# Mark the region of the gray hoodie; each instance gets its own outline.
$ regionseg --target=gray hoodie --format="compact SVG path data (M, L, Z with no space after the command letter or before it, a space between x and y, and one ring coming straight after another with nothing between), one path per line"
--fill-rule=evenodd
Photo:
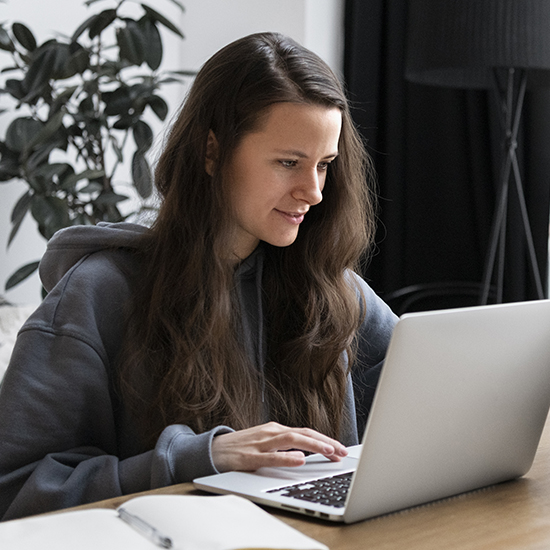
M133 252L138 238L147 228L126 223L74 227L60 231L51 239L40 266L41 279L49 294L19 333L10 364L0 388L0 518L6 520L188 481L200 476L216 473L211 454L211 442L215 435L231 431L231 427L221 426L197 435L186 425L169 425L162 432L153 449L147 449L124 404L112 389L124 330L124 311L130 297L132 280L140 275L140 267ZM396 318L364 281L355 275L365 297L366 317L360 332L357 368L349 382L346 406L355 421L357 411L360 432L364 425L383 359ZM264 353L260 300L262 256L260 247L237 268L236 275L243 312L244 340L257 367L263 368ZM358 443L358 427L353 421L343 434L342 442L347 445Z

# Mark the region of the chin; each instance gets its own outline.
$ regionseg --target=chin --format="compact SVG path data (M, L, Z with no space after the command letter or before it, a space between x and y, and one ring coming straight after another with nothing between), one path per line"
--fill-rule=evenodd
M281 248L285 248L290 246L294 243L296 239L292 239L294 240L281 241L283 240L266 240L267 243L275 247Z

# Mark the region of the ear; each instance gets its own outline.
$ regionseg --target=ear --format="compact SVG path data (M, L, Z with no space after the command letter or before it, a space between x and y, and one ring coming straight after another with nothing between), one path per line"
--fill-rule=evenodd
M206 172L211 176L213 175L214 165L218 157L218 143L215 135L212 130L209 130L207 141L206 151L205 168Z

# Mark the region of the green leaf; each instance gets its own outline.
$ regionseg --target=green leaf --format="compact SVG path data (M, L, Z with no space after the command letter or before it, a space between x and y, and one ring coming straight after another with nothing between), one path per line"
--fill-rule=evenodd
M46 196L39 194L34 194L31 201L31 211L33 216L37 222L41 225L45 225L51 216L51 209L47 200Z
M56 148L62 148L62 144L56 141L48 142L43 146L37 148L29 157L26 164L28 173L33 173L37 168L39 166L49 159L50 153Z
M95 181L92 181L87 185L78 190L79 195L80 194L92 194L101 192L103 189L103 185Z
M163 48L161 35L156 25L151 20L144 17L138 22L142 33L145 46L145 61L152 71L157 70L161 63L163 55Z
M26 96L27 92L23 85L22 81L14 79L8 79L5 84L5 88L7 92L15 98L19 100L23 99Z
M20 165L18 161L14 159L10 158L3 158L0 162L0 182L5 182L10 181L14 178L20 176Z
M93 202L96 206L113 206L119 203L128 199L128 197L123 195L118 194L112 191L105 191L98 196Z
M150 196L152 192L152 173L144 154L139 150L134 153L132 161L132 177L134 186L142 198L146 198Z
M175 71L171 71L167 74L172 74L191 77L197 75L197 71L189 70L177 70Z
M39 260L31 263L27 264L20 268L7 279L4 290L7 291L20 283L31 275L37 270L39 265Z
M22 217L17 223L13 224L11 229L10 232L7 243L7 247L9 247L11 243L17 234L23 221L24 217Z
M149 83L145 82L141 82L137 84L134 84L129 88L130 94L133 100L135 109L136 104L143 103L144 105L156 88L154 84Z
M4 74L10 72L18 71L20 70L19 67L15 66L7 66L9 67L5 67L0 70L0 73Z
M50 110L50 117L61 109L65 105L69 102L74 93L78 88L77 86L72 86L67 88L60 93L54 100L51 105Z
M31 52L35 50L37 46L37 44L33 34L28 27L21 23L15 22L12 26L12 31L15 37L18 41L26 50Z
M93 95L97 93L99 90L99 73L94 73L92 79L88 81L85 81L83 87L83 91L89 94L89 95ZM97 66L93 68L97 70Z
M145 61L144 44L144 38L138 25L135 21L129 20L125 27L117 29L116 35L120 58L126 60L132 64L139 66Z
M93 99L91 96L87 96L83 98L83 99L79 104L78 109L79 113L84 114L87 116L94 115L95 112Z
M69 136L76 137L82 137L83 135L83 130L76 124L71 124L67 129L67 133Z
M3 26L0 26L0 49L6 51L12 52L16 49L8 33Z
M154 95L148 101L148 103L157 116L161 120L165 120L168 113L168 105L160 96Z
M122 116L113 124L113 128L117 129L118 130L128 130L135 122L134 117L129 115L124 115L126 116Z
M100 13L90 22L89 27L88 33L90 40L97 36L115 20L117 16L117 13L115 9L107 9Z
M71 38L73 42L77 40L82 34L94 21L98 16L96 13L88 18L76 29Z
M36 133L34 137L26 144L25 149L28 152L38 145L45 143L56 133L61 126L65 112L61 110L56 113L41 127L40 131Z
M90 54L86 49L76 42L72 42L70 46L70 50L71 56L69 62L71 69L76 73L82 74L89 68L90 62Z
M134 140L138 149L143 153L150 149L152 145L153 141L153 132L149 125L143 121L140 120L133 125L133 134Z
M177 0L171 0L175 5L179 7L182 12L185 12L185 8L182 3Z
M58 197L52 196L47 196L35 194L32 198L31 207L31 212L33 216L38 223L40 233L48 240L53 236L55 232L62 228L67 227L70 223L69 211L67 202Z
M141 4L142 7L145 11L147 15L151 20L156 21L163 25L170 30L182 38L184 38L184 36L178 27L171 22L165 17L161 14L148 6Z
M59 189L70 192L72 192L75 190L76 182L70 182L69 179L73 177L75 173L74 169L71 165L67 165L67 168L65 172L59 176L59 180L60 180L58 185Z
M132 100L128 86L123 85L111 92L107 92L103 93L102 98L106 105L104 112L106 116L126 115L132 107Z
M0 142L0 153L1 157L0 164L0 182L9 181L16 177L20 176L21 167L19 159L19 154L10 150L4 142Z
M6 144L11 150L19 153L23 151L27 148L27 144L40 132L43 126L42 122L36 120L31 117L22 117L14 120L9 126L6 133Z
M74 173L74 171L70 165L66 163L54 163L50 164L44 164L38 167L35 172L35 176L42 177L45 181L50 182L57 183L56 180L62 181L70 173Z
M94 66L93 69L97 78L108 77L112 81L116 81L122 69L126 68L129 64L126 60L119 61L110 61L108 60L98 66Z
M63 180L62 185L62 189L67 189L74 186L77 182L83 179L93 180L104 177L105 173L103 170L93 170L89 169L79 173L73 173Z
M32 193L28 191L20 197L11 213L11 219L12 227L7 243L8 248L16 235L24 219L24 218L30 207L32 198Z
M122 150L115 137L111 135L109 137L112 147L116 155L118 163L122 163L123 161L123 154Z
M72 225L94 225L92 220L91 220L89 215L85 212L78 212L74 219L72 221Z
M33 60L23 80L23 87L28 91L26 96L21 100L28 103L38 96L43 93L45 86L51 77L56 66L56 60L57 54L55 48L48 47L41 50Z
M16 223L20 219L24 217L29 208L31 203L32 195L30 191L27 191L19 198L12 211L10 219L11 223Z
M54 59L52 71L52 78L61 79L65 79L74 76L76 72L70 63L72 54L71 54L69 45L67 44L57 42L49 47L54 51Z
M169 77L168 77L158 81L159 86L160 85L174 83L180 83L184 81L181 78Z
M94 210L97 216L101 216L102 220L110 222L119 222L123 221L127 218L122 215L116 205L117 204L108 204L106 205L102 205Z

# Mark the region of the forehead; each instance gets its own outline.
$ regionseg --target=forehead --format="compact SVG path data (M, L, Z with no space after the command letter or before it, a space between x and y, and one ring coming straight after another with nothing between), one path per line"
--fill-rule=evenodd
M293 145L310 148L322 148L334 149L329 153L337 153L337 147L342 125L342 113L337 107L329 107L305 103L294 103L286 102L275 104L269 107L261 118L256 128L242 139L250 144L255 144L256 146L293 148Z

